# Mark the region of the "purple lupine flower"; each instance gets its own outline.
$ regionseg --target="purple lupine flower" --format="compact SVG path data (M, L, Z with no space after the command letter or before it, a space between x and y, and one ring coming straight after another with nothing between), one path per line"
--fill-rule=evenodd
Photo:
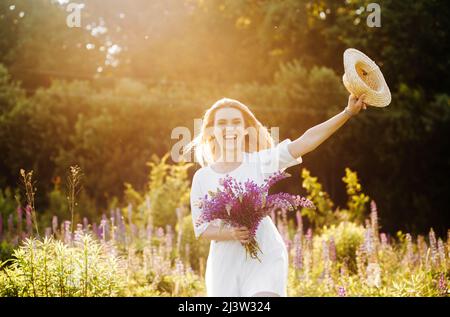
M299 232L302 236L303 232L303 223L301 213L299 210L296 212L297 228L297 232Z
M372 256L374 253L374 248L372 236L372 231L371 227L367 227L365 231L364 244L364 248L368 256Z
M447 296L447 283L445 277L445 275L442 271L439 276L438 285L438 289L440 294L445 296L446 294Z
M156 231L158 239L162 239L164 236L164 229L162 227L158 227L157 229L157 233Z
M346 297L346 291L344 287L343 286L339 286L338 289L338 296L341 297Z
M98 237L96 238L99 238L97 225L95 221L92 225L92 229L93 233Z
M432 264L435 265L436 265L438 261L437 246L436 237L433 228L431 228L429 234L429 239L431 254Z
M180 276L184 276L185 274L185 269L184 264L178 257L175 261L175 274Z
M308 228L306 236L306 240L311 243L312 243L312 233L313 235L312 230L312 228Z
M56 215L55 214L52 218L52 231L55 236L57 234L58 224L58 219Z
M138 228L133 222L131 225L131 235L132 239L134 237L138 237Z
M133 224L132 223L132 205L130 202L127 207L127 212L129 225Z
M52 231L51 227L46 227L45 230L45 237L50 237L52 235Z
M322 243L322 257L324 265L323 278L324 281L327 287L331 287L333 283L331 276L331 266L329 250L330 250L327 240L323 240Z
M149 223L146 228L146 237L148 241L151 241L152 240L153 228Z
M330 259L333 263L334 262L336 261L336 246L333 235L332 237L331 235L329 242L329 249Z
M445 252L445 247L443 242L441 238L439 238L438 241L437 246L440 263L444 264L446 259Z
M107 220L103 218L100 222L99 230L99 234L100 240L106 241L107 227Z
M260 250L255 237L257 228L264 217L271 215L273 209L281 209L283 212L295 210L299 207L314 208L313 203L305 198L298 195L293 195L286 193L279 193L268 196L268 190L277 182L291 175L283 172L277 172L270 176L261 186L249 179L243 183L228 175L224 178L220 179L219 183L223 188L218 188L216 192L210 192L200 199L199 206L203 212L197 221L197 225L219 219L223 220L226 224L237 227L244 226L248 228L251 238L249 243L245 244L246 251L251 257L259 260L257 255ZM279 224L279 231L283 237L286 230L285 229L285 216L283 215L282 224Z
M166 228L166 237L165 241L167 250L172 250L173 242L173 233L171 225L167 225Z
M127 236L126 233L126 227L123 216L121 216L120 221L120 232L121 238L123 243L126 243Z
M64 241L67 245L68 244L72 242L72 234L70 230L71 221L66 220L63 224L64 235Z
M120 208L116 208L115 211L115 218L117 219L118 223L121 221L123 221L123 218L121 213Z
M406 258L408 264L412 265L413 263L413 257L414 257L413 253L413 249L412 238L410 234L408 232L406 235L406 245L407 249Z
M427 249L428 251L428 246L423 235L418 235L417 240L417 246L419 258L421 263L425 263L426 259Z
M89 228L89 222L87 218L88 217L83 217L83 223L84 231L87 232Z
M450 259L450 229L448 229L447 234L447 248L448 256Z
M376 204L374 200L372 200L371 203L371 212L370 216L371 220L371 225L373 236L373 240L375 244L375 247L377 247L379 242L378 237L379 237L379 233L378 216L377 208Z
M381 244L382 248L386 248L388 244L388 242L387 237L385 233L381 233L380 236Z
M327 240L322 240L322 259L324 263L326 263L330 260L329 253L329 246Z
M74 241L76 242L80 242L82 241L83 229L83 225L78 223L76 227L76 229L74 235Z

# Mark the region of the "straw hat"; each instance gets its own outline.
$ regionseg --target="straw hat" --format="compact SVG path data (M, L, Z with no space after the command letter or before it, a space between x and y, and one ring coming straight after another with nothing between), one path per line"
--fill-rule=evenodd
M390 104L391 100L391 94L389 88L386 83L384 77L379 68L367 55L353 48L349 48L344 53L343 59L345 72L343 76L343 83L347 90L358 97L362 94L366 94L364 102L369 105L379 107L384 107Z

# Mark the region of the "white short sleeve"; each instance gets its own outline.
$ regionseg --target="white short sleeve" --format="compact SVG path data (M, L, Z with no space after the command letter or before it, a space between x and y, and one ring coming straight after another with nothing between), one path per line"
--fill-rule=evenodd
M200 225L196 225L196 221L200 216L202 211L197 204L200 198L204 195L202 190L198 170L193 177L190 195L190 202L194 232L197 240L204 231L205 231L209 224L210 223L203 223Z
M263 175L269 175L279 171L284 171L286 168L302 163L302 158L300 157L296 158L292 156L288 149L288 145L292 142L290 139L286 139L272 148L263 150L258 152L261 167Z

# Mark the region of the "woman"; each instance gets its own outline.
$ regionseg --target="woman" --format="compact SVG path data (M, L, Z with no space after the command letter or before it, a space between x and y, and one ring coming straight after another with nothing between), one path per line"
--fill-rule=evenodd
M191 192L191 208L196 238L211 240L205 273L207 296L245 296L287 296L288 260L288 252L283 240L271 218L267 216L262 220L256 232L256 239L262 252L258 255L261 261L246 256L245 249L241 243L248 243L249 233L246 227L237 228L221 225L220 220L197 225L196 221L201 213L197 203L199 198L205 196L208 192L217 190L221 178L229 175L240 181L251 179L261 185L267 176L273 173L302 162L302 156L313 150L328 138L362 108L366 109L363 95L358 98L350 94L347 107L340 113L328 120L307 130L304 134L294 141L287 139L275 146L269 133L255 117L248 107L236 100L227 98L220 99L205 113L200 134L186 148L187 152L194 147L197 160L202 166L193 176Z

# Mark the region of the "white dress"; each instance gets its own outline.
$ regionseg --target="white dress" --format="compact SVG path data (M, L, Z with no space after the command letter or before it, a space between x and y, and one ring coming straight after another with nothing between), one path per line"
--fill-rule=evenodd
M271 292L283 296L287 296L288 260L288 252L285 244L270 216L266 216L261 222L256 232L256 239L262 252L257 251L261 262L246 255L245 249L238 240L220 241L211 240L205 274L207 297L249 297L259 292ZM249 178L259 184L264 184L264 179L273 173L302 162L302 157L294 158L287 149L290 139L286 139L273 148L251 153L244 153L244 159L240 166L228 173L219 173L213 170L210 166L206 166L196 171L193 177L190 200L195 235L197 239L210 223L196 226L195 222L202 212L195 204L199 197L204 197L210 190L215 191L219 186L219 179L229 175L244 183ZM221 220L215 220L214 224L219 225Z

